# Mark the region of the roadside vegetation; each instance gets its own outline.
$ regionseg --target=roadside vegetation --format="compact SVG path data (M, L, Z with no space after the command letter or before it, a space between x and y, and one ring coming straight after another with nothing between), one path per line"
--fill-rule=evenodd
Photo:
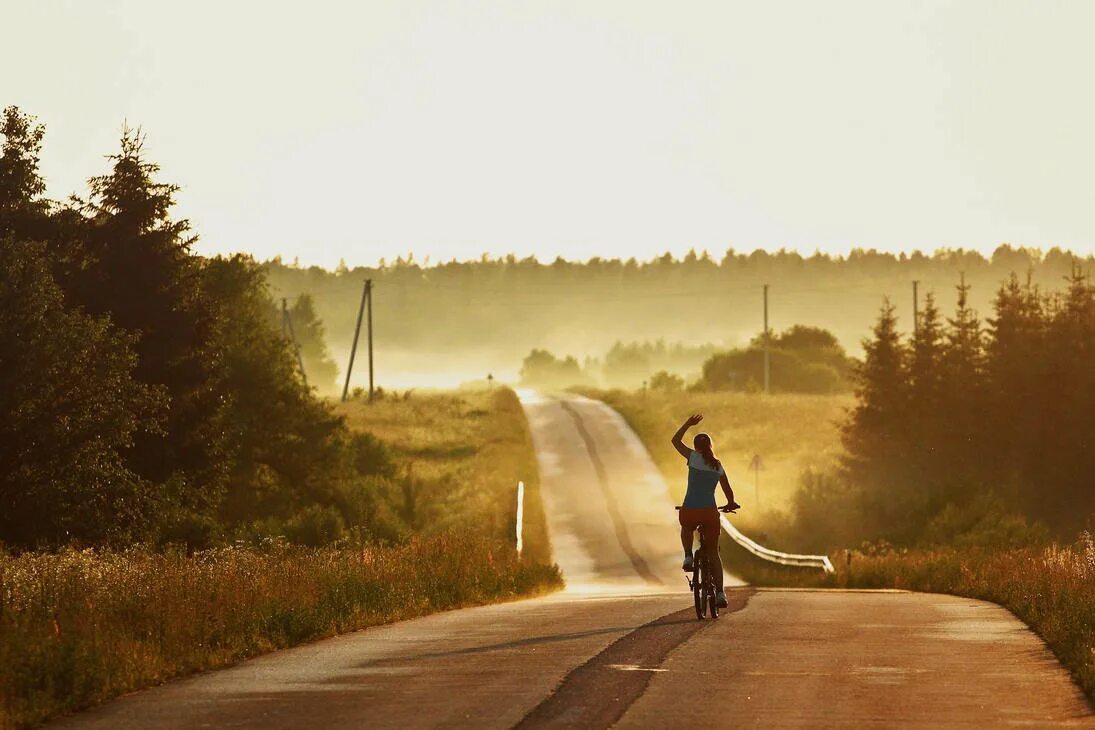
M582 391L607 403L621 413L647 447L654 461L665 477L674 499L682 500L686 483L686 471L682 460L668 441L689 413L704 413L704 420L694 432L705 431L713 436L715 451L725 466L739 503L744 505L735 521L745 529L766 530L789 509L803 471L827 469L835 465L840 453L839 424L855 401L847 395L806 395L774 394L769 396L728 392L662 391L648 389L644 391ZM759 473L759 491L750 466L753 456L759 454L764 468Z
M507 387L388 394L370 404L359 397L336 408L354 432L368 433L384 446L389 462L404 474L389 506L401 529L426 536L451 531L478 534L491 539L515 541L517 481L525 482L524 519L524 554L532 562L549 562L550 554L534 449L523 411L515 393Z
M309 548L274 540L260 546L215 548L190 554L180 550L75 550L15 555L0 553L0 728L25 727L142 687L201 670L222 667L256 654L335 634L442 610L531 595L562 586L556 568L517 559L512 543L452 532L428 538L413 538L397 546L349 545Z
M0 321L0 482L0 726L25 726L151 683L317 637L446 608L509 598L561 587L561 579L549 556L531 443L515 395L507 390L393 397L338 407L318 395L331 389L337 370L312 298L303 293L277 303L260 267L245 256L205 258L195 254L188 222L171 218L177 186L159 181L159 168L145 157L141 133L126 129L105 174L90 178L87 197L60 202L46 199L38 164L45 129L11 106L0 118ZM514 551L515 485L520 478L528 485L525 557Z

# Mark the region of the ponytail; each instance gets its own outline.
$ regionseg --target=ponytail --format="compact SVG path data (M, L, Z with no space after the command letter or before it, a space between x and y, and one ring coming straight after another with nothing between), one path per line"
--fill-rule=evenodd
M714 470L718 471L721 467L721 462L714 456L710 437L706 433L701 433L696 436L693 442L697 452L701 455L707 465Z

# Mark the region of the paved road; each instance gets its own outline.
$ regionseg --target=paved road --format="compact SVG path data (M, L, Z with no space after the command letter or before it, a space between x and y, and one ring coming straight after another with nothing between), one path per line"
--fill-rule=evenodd
M1002 725L1094 725L1089 707L1043 643L1006 611L992 604L953 597L899 592L815 591L732 589L730 610L716 621L698 622L692 617L679 568L672 508L661 479L642 446L619 417L603 404L571 396L562 400L523 395L539 456L545 503L556 556L572 589L540 599L450 612L376 628L261 657L227 670L209 673L134 694L57 723L62 726L115 728L306 727L684 727L700 723L738 727L852 727Z

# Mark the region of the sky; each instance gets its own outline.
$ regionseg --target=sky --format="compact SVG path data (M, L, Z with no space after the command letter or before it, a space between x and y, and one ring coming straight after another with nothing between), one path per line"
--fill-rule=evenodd
M241 251L324 266L369 264L413 252L418 262L507 254L584 259L594 256L647 259L668 251L782 248L842 254L855 247L901 250L965 247L989 252L1001 243L1095 253L1095 184L1094 3L1012 0L735 2L393 0L357 2L127 1L0 0L0 105L16 104L48 127L41 166L52 198L85 192L85 178L104 172L125 121L145 131L147 156L162 166L162 179L182 185L176 214L191 220L205 254Z

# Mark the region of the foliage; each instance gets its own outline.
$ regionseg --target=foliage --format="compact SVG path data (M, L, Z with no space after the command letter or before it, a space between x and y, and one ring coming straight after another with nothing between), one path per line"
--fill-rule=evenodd
M655 373L650 377L649 388L656 391L674 392L678 392L684 389L685 385L684 379L677 375L664 370Z
M1044 522L1059 535L1075 534L1095 511L1095 495L1090 488L1090 475L1095 472L1095 454L1088 446L1095 441L1095 367L1095 290L1076 266L1061 293L1047 294L1013 276L1000 286L987 332L968 304L969 286L960 283L955 315L942 324L932 298L910 342L901 342L892 308L884 307L872 336L865 344L866 358L857 372L857 404L842 432L846 455L839 480L859 495L849 521L862 526L861 537L907 544L925 540L924 527L953 523L953 515L971 512L987 516L1003 508L1013 523ZM950 537L960 544L966 539L954 533Z
M460 361L468 372L497 372L500 363L518 363L533 348L574 355L583 364L587 356L602 357L608 342L653 342L668 336L686 346L717 345L723 349L745 345L761 323L762 285L770 284L770 320L777 329L796 323L829 329L848 352L858 356L858 341L869 327L883 295L891 295L906 318L911 280L919 280L923 291L945 291L958 282L961 271L972 286L970 307L987 312L994 286L1012 271L1031 272L1035 285L1052 286L1068 273L1073 254L1056 249L1042 252L1002 245L989 258L971 250L939 250L932 254L900 254L858 249L845 256L802 255L793 251L727 251L724 255L681 259L668 255L647 262L594 258L587 261L543 261L505 256L427 264L405 257L376 266L354 266L332 271L274 260L264 263L276 297L309 293L338 353L348 351L364 278L374 281L374 325L378 341L385 342L387 367L412 371L430 356ZM652 356L647 375L663 368L691 379L709 352L695 362L656 362ZM607 378L602 385L635 388L645 377L626 382Z
M353 436L338 417L304 385L260 268L244 257L208 260L193 254L188 222L170 217L178 187L158 180L159 168L144 156L142 133L126 128L106 174L89 179L90 196L62 205L47 201L37 167L44 129L12 106L3 115L4 144L0 167L0 255L6 277L0 284L0 331L11 345L3 356L8 367L0 397L8 432L0 456L6 510L0 518L0 541L19 548L146 539L203 547L237 536L291 535L309 542L339 538L348 531L395 539L405 530L385 521L383 508L394 474L382 451ZM335 374L311 300L302 295L290 309L307 368L329 388Z
M839 423L852 400L846 395L807 395L775 394L768 396L729 392L669 391L652 389L647 391L588 391L589 395L605 401L620 413L644 444L667 481L673 500L683 498L686 475L683 462L670 443L670 438L688 414L703 413L704 420L699 429L711 434L715 453L725 465L737 501L744 506L734 519L736 524L754 535L770 531L777 521L777 512L789 508L796 494L799 476L803 471L824 472L834 467L839 454ZM755 454L760 454L764 468L759 473L759 487L755 481L756 474L749 468ZM834 511L826 518L837 522L842 517Z
M584 374L577 360L571 356L557 358L551 353L545 350L533 349L523 360L520 375L522 385L552 388L559 388L582 384L588 381L588 376Z
M197 671L225 666L248 656L343 632L447 609L534 594L562 586L558 569L517 559L511 545L460 532L410 541L397 547L346 546L311 549L272 542L261 548L227 547L187 555L181 552L63 550L58 553L0 554L0 727L26 726L143 687Z
M848 378L852 363L834 336L825 329L796 325L784 332L772 337L769 344L769 379L771 392L826 393L842 392L849 389ZM756 336L747 348L716 353L704 362L699 387L712 391L731 390L755 392L764 386L764 334Z
M416 393L408 399L387 398L370 403L351 400L339 408L367 453L381 449L398 468L382 475L392 487L380 509L388 509L406 528L427 535L447 530L460 530L500 540L514 540L516 513L516 483L525 482L524 554L531 560L551 561L540 493L536 459L524 412L513 390L503 388Z
M314 302L309 294L302 294L285 310L289 315L286 322L282 309L270 306L271 324L275 330L292 329L284 335L294 337L300 350L300 355L307 381L312 386L316 387L321 394L331 395L337 393L338 366L331 357L326 342L326 332L323 324L316 313ZM264 275L262 278L264 289L266 285Z
M141 430L155 428L162 409L158 391L132 379L135 367L134 338L113 328L107 317L95 317L65 306L64 295L51 276L41 244L16 243L11 238L0 242L0 342L0 369L4 374L4 387L0 389L0 540L18 548L76 540L103 542L137 538L148 533L150 512L157 502L149 484L128 468L123 455Z

